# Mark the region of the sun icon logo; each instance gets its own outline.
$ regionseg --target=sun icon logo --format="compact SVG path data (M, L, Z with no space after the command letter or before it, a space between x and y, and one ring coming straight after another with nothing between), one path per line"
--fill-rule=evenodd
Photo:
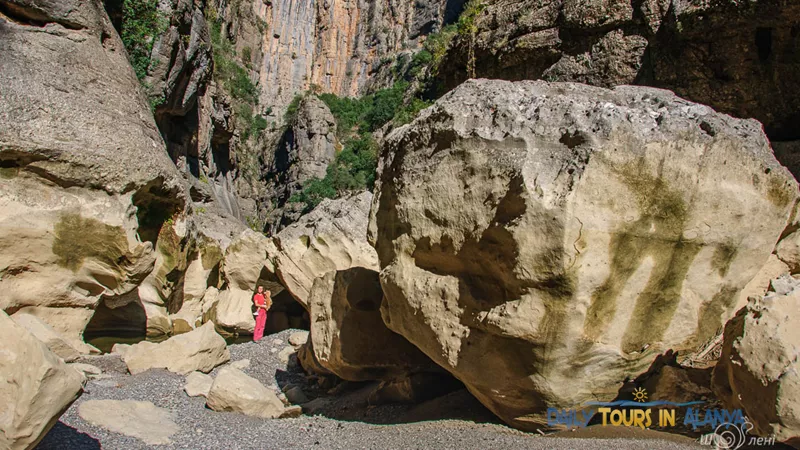
M640 387L638 388L637 388L633 391L634 399L639 402L645 402L647 399L647 393L645 389Z

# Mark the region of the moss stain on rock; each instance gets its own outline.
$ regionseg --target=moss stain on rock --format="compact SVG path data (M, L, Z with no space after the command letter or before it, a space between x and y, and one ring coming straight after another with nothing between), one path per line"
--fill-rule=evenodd
M683 231L688 215L687 207L680 191L673 189L662 176L652 176L642 160L637 164L628 164L616 171L619 178L632 192L638 204L640 218L612 235L610 243L611 267L609 276L594 292L584 325L587 337L596 341L606 331L617 312L617 300L625 286L646 257L653 258L654 264L648 283L636 301L622 344L623 350L627 352L640 350L644 344L660 340L670 323L680 300L682 285L690 266L702 245L683 239Z
M205 237L202 237L198 245L201 257L202 266L206 270L212 269L219 264L223 256L222 252L219 246L215 244L212 240Z
M17 167L0 167L0 178L8 179L12 179L18 176L19 174L19 170L21 170Z
M53 253L58 257L57 263L62 267L75 271L79 270L87 258L97 260L103 264L116 270L121 273L120 263L124 260L128 252L128 242L124 229L119 226L112 226L92 218L87 218L75 213L66 213L61 215L60 219L54 226L55 237L52 248Z
M722 325L722 314L732 306L736 298L739 288L727 285L722 287L718 293L707 303L702 306L698 315L697 332L685 345L688 347L694 346L707 341L714 336Z
M777 207L782 208L789 206L789 203L795 198L796 193L790 191L791 187L787 185L784 181L775 176L770 176L768 179L767 194L768 199Z
M718 271L719 275L722 277L726 276L734 259L738 251L738 247L730 242L726 242L717 246L712 257L711 264L714 269Z

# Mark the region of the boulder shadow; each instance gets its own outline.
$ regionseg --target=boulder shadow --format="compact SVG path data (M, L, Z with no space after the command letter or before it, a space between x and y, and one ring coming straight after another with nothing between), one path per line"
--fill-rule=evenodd
M35 448L37 450L98 450L102 448L99 441L88 434L81 432L74 428L58 421L50 430Z

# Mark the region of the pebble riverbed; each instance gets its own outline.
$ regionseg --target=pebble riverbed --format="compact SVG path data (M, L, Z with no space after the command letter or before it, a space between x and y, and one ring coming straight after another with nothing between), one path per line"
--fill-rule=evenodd
M103 378L89 380L84 393L64 414L60 420L38 445L37 450L144 449L454 449L462 450L471 449L670 449L701 448L689 439L615 439L546 437L535 433L523 433L500 424L466 393L453 392L451 406L426 409L414 408L421 413L409 415L410 406L360 407L354 399L356 395L327 398L329 405L322 414L301 416L297 418L265 420L232 413L219 413L206 408L204 397L188 397L184 392L185 377L162 370L152 370L133 376L128 374L122 361L115 355L103 355L82 360L104 370ZM112 432L85 422L77 413L80 403L93 399L138 400L148 401L171 411L180 431L172 436L170 445L150 446L135 438ZM304 372L295 364L282 362L278 353L288 346L287 339L295 330L286 330L266 337L258 343L252 342L230 346L231 362L249 358L251 364L243 371L268 386L283 386L289 383L311 390ZM425 418L416 422L412 417Z

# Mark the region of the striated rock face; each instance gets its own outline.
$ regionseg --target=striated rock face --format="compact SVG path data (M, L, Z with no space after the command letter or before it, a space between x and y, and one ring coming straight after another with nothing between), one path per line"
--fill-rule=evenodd
M465 80L472 64L478 77L510 79L544 79L550 81L573 81L606 87L628 84L642 84L674 90L678 95L739 117L755 118L763 123L770 138L779 140L798 139L798 109L800 105L796 18L800 13L800 6L792 2L755 2L684 0L650 0L634 3L627 0L559 1L526 0L515 2L490 0L482 2L485 10L475 18L476 33L459 36L442 66L441 76L448 90ZM475 56L471 64L471 48Z
M268 252L269 258L275 268L275 272L281 283L298 302L308 309L308 297L314 280L328 272L355 267L362 267L374 270L378 270L378 263L375 251L367 241L366 236L369 213L372 195L369 191L334 200L325 200L312 211L304 216L297 222L284 229L273 238L274 246Z
M345 380L360 381L383 379L388 380L403 378L414 372L430 370L436 367L431 360L404 338L388 329L381 318L380 308L383 301L383 297L377 271L358 267L328 273L314 281L309 300L311 321L309 347L314 352L314 357L326 370Z
M161 3L161 13L170 20L167 29L154 40L151 59L152 63L144 80L151 96L163 99L155 110L161 131L170 131L164 128L168 121L184 116L197 106L197 99L203 92L212 72L212 49L208 26L202 8L205 2L188 0L171 0Z
M4 292L0 307L10 314L19 311L35 315L71 341L78 340L102 298L129 294L153 270L154 249L161 224L186 202L175 167L170 161L121 43L99 1L79 2L31 2L23 0L4 2L4 15L0 15L0 54L0 84L4 86L0 114L0 288Z
M753 433L762 436L776 436L777 440L797 447L800 443L797 437L800 433L800 415L797 410L800 399L800 381L798 373L798 350L800 346L800 334L796 312L800 305L800 292L797 281L792 279L787 293L771 293L764 297L756 297L725 326L722 354L713 372L713 387L715 392L728 408L740 408L754 425Z
M657 89L621 86L611 91L584 85L477 80L463 84L424 112L416 121L391 133L385 143L370 225L370 238L378 251L385 302L381 306L384 322L460 379L481 402L513 426L529 429L542 425L545 407L572 407L588 400L611 400L626 378L643 372L661 351L689 349L709 339L729 316L738 293L762 267L785 227L798 196L796 181L774 158L758 122L731 118Z
M0 337L3 343L3 350L0 354L0 397L3 412L0 416L0 447L7 449L32 449L58 420L61 415L83 392L82 386L85 379L82 373L70 367L36 338L15 322L0 310Z
M293 194L301 191L304 183L313 178L324 178L328 166L335 158L337 141L336 136L336 122L327 105L315 96L311 95L303 98L298 107L296 115L286 131L274 157L272 170L266 176L275 191L271 197L275 199L278 208L273 211L270 220L270 229L274 232L295 221L301 216L300 204L287 203Z
M317 0L309 1L279 0L272 3L270 12L267 16L268 34L265 39L263 69L260 74L261 95L262 103L281 106L287 105L295 94L316 86L324 92L330 92L342 96L351 96L360 94L384 63L381 59L408 46L422 35L440 27L443 22L455 20L463 7L464 0L413 2L394 0L383 0L372 2L361 0Z

